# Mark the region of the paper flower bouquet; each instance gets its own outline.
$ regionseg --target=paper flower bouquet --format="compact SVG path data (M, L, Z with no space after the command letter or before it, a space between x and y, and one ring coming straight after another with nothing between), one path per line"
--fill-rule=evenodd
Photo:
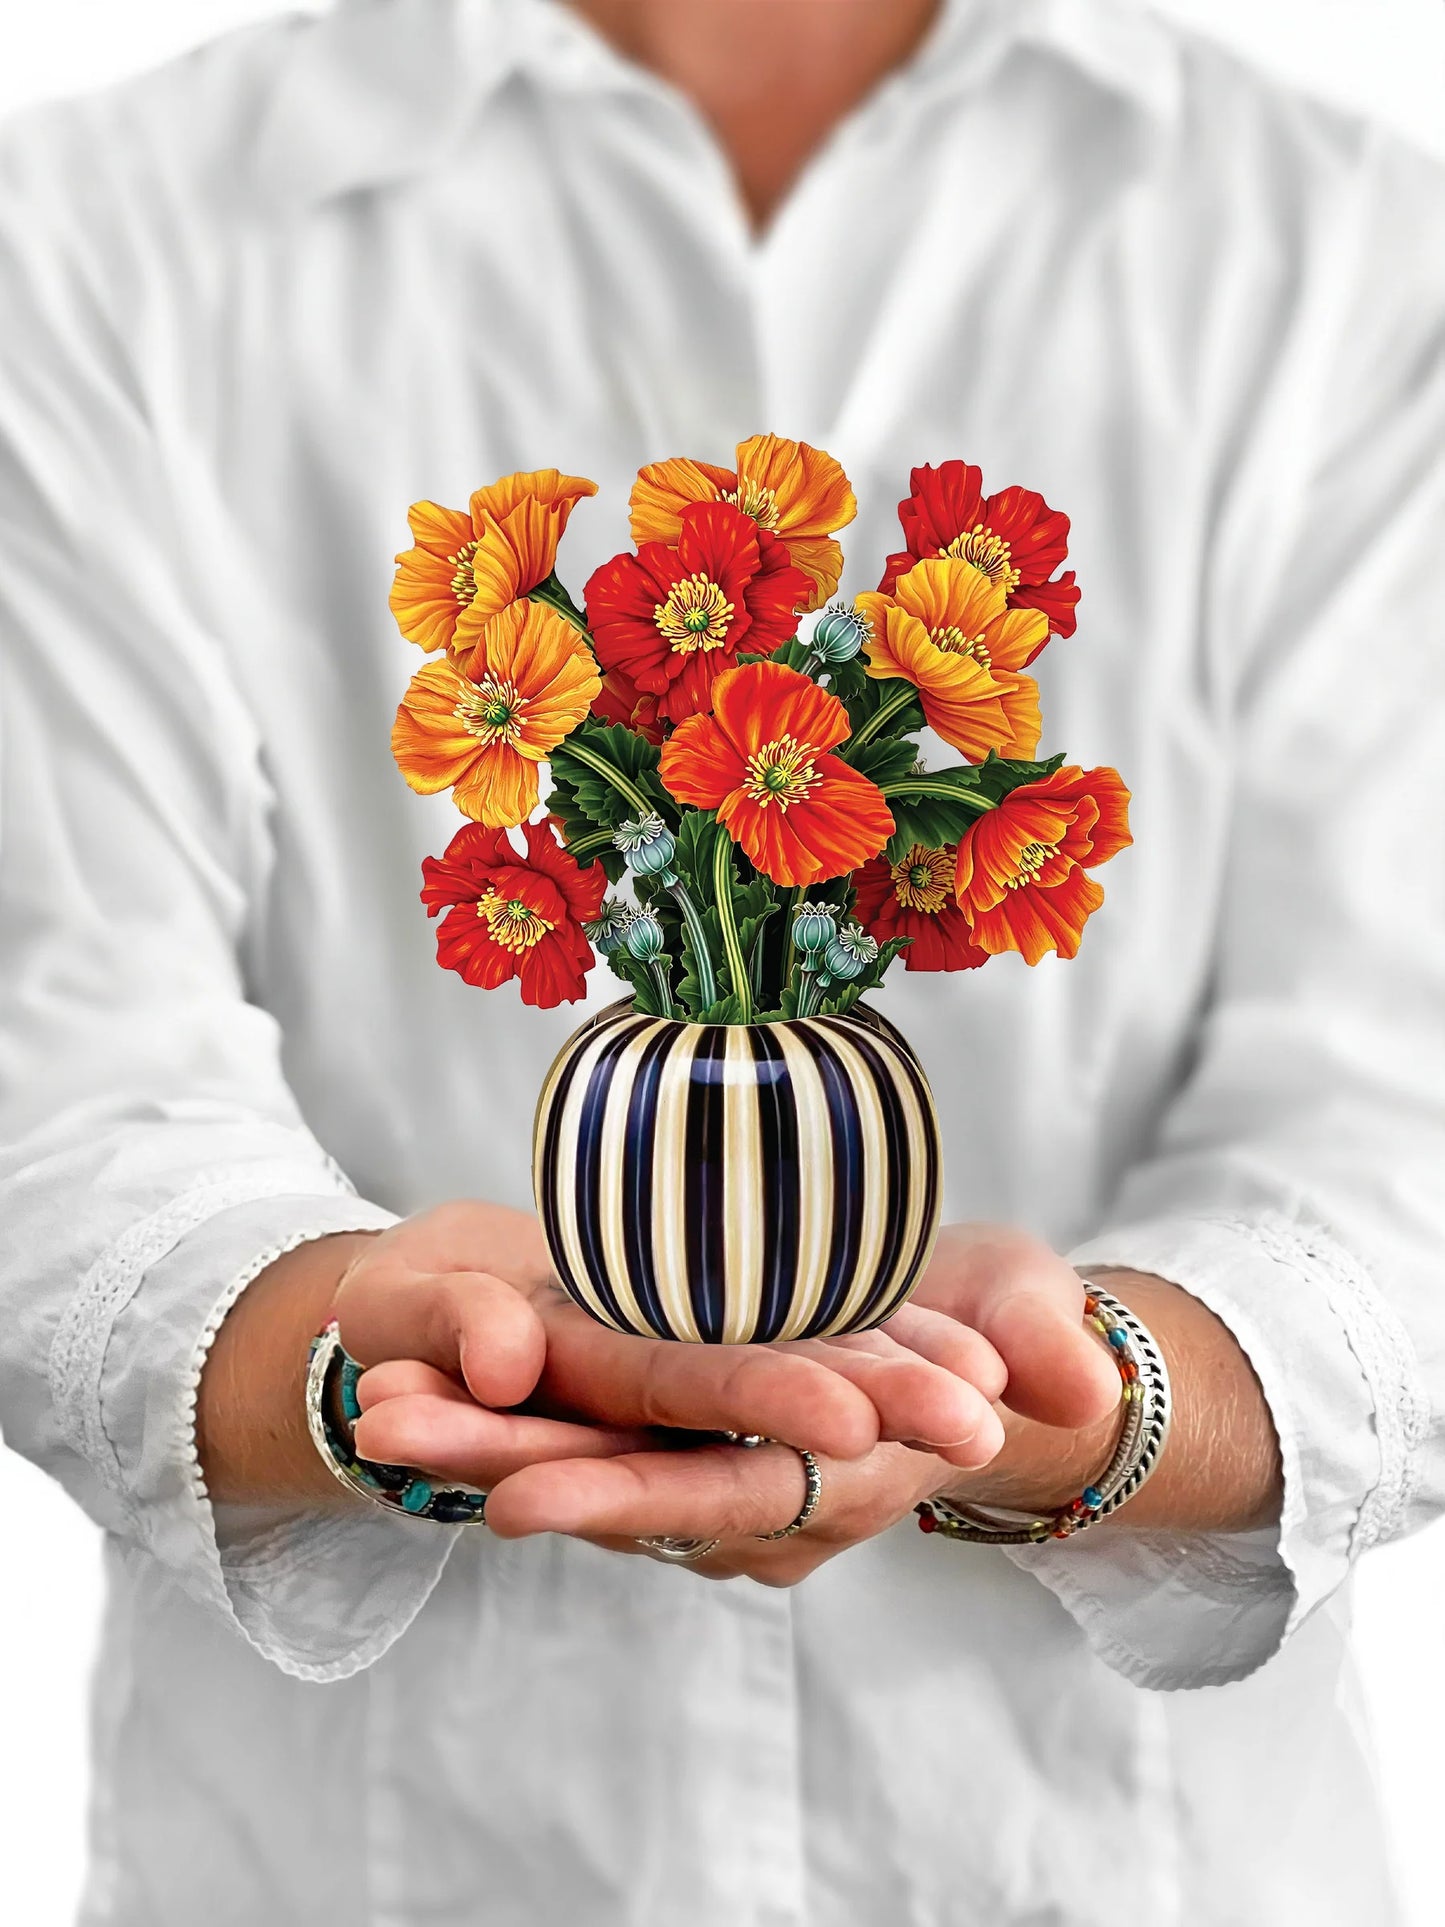
M868 1329L901 1305L928 1260L940 1210L937 1122L924 1073L901 1034L860 1000L899 958L908 970L972 970L1003 951L1071 957L1103 892L1089 872L1128 843L1127 793L1116 772L1038 760L1039 688L1026 671L1052 636L1073 633L1078 595L1066 558L1068 519L1021 487L985 496L979 470L958 460L915 470L900 512L905 548L888 558L878 591L833 604L855 498L843 470L826 452L767 434L740 445L732 469L680 458L643 468L631 495L632 549L596 569L578 606L556 572L570 513L596 485L552 470L513 475L476 492L465 513L417 503L390 602L403 634L431 655L402 698L391 742L399 769L416 792L450 791L466 822L423 874L442 964L484 989L518 979L522 1002L548 1008L580 997L599 953L630 994L574 1033L546 1078L535 1117L536 1200L560 1281L588 1311L614 1328L699 1342L745 1342ZM916 739L926 726L961 760L928 770ZM542 764L551 770L545 815L539 815Z

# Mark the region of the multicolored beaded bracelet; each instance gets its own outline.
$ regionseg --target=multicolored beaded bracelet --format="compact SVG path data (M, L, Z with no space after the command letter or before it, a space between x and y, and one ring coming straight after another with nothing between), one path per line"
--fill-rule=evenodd
M915 1507L921 1530L965 1541L998 1545L1039 1543L1047 1539L1065 1539L1116 1511L1139 1491L1156 1467L1168 1436L1172 1409L1170 1384L1165 1360L1150 1332L1122 1303L1096 1284L1088 1285L1085 1301L1085 1322L1101 1337L1115 1361L1121 1376L1123 1416L1119 1436L1109 1462L1101 1476L1050 1518L992 1514L985 1509L935 1498Z
M306 1407L309 1430L321 1458L341 1484L380 1505L415 1517L450 1524L483 1523L487 1494L474 1487L459 1485L438 1486L414 1468L365 1460L356 1453L352 1428L362 1414L356 1386L364 1368L344 1350L336 1321L330 1321L311 1342L308 1361Z

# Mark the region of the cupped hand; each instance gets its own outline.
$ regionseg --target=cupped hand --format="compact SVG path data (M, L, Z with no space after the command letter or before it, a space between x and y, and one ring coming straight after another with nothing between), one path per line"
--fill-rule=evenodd
M557 1531L637 1555L646 1537L717 1538L719 1546L688 1569L708 1578L750 1576L769 1585L794 1585L828 1559L889 1528L924 1498L947 1492L1000 1504L1057 1503L1096 1456L1119 1404L1119 1374L1083 1324L1084 1285L1067 1262L1033 1237L1004 1227L946 1226L914 1301L878 1333L774 1347L697 1347L613 1335L569 1303L534 1264L507 1313L512 1351L530 1363L507 1388L540 1417L491 1412L501 1360L494 1331L367 1372L361 1381L360 1450L489 1487L488 1524L502 1538ZM493 1306L498 1279L444 1278L443 1301L462 1324ZM758 1538L796 1518L804 1496L802 1445L818 1455L824 1494L805 1531L776 1542ZM671 1450L656 1427L766 1434L779 1443L748 1449L721 1443ZM433 1263L471 1230L468 1221L442 1230ZM1005 1451L1010 1436L1030 1435L1025 1453ZM538 1260L521 1221L514 1229L529 1259ZM590 1439L587 1451L568 1451L572 1433ZM473 1355L488 1362L484 1373L465 1363ZM446 1362L455 1347L460 1372Z
M725 1442L667 1450L653 1437L609 1457L555 1462L548 1453L515 1465L491 1484L486 1521L498 1538L520 1538L548 1532L578 1537L623 1553L652 1556L642 1539L659 1536L717 1539L722 1543L686 1569L711 1580L748 1576L770 1586L796 1585L826 1561L887 1529L960 1476L958 1468L935 1454L894 1443L880 1443L860 1459L844 1460L816 1454L822 1486L819 1502L805 1530L772 1542L758 1536L786 1526L801 1512L807 1488L801 1455L793 1446L775 1442L747 1448ZM496 1415L482 1412L451 1379L429 1367L413 1363L381 1366L363 1375L358 1391L365 1411L357 1429L358 1444L370 1455L381 1437L388 1449L442 1477L466 1478L492 1443L487 1427ZM978 1447L981 1456L996 1449L991 1437Z
M430 1405L408 1411L408 1400L429 1397L387 1379L358 1431L357 1446L368 1457L413 1463L482 1485L496 1472L501 1429L525 1418L565 1429L526 1435L563 1451L569 1431L588 1438L587 1456L618 1453L614 1434L624 1434L623 1454L645 1428L762 1433L842 1459L861 1458L882 1440L920 1442L958 1466L978 1466L1002 1439L992 1403L1004 1388L1005 1368L989 1340L937 1310L909 1306L878 1333L769 1346L703 1347L614 1333L590 1318L556 1287L536 1220L527 1214L467 1201L425 1212L370 1240L343 1276L333 1308L345 1347L365 1365L411 1361L430 1367L489 1411L481 1417ZM422 1434L433 1457L402 1448Z
M1095 1426L1113 1415L1120 1397L1120 1375L1104 1349L1083 1325L1085 1284L1073 1267L1041 1240L1010 1227L981 1223L943 1226L930 1263L914 1295L911 1307L959 1322L987 1341L1006 1369L1002 1402L1019 1417L1070 1432Z

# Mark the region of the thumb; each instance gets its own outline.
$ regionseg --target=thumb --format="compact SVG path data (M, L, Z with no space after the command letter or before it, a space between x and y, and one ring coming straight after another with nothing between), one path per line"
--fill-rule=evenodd
M546 1336L540 1317L528 1298L505 1281L484 1272L396 1273L387 1266L361 1263L346 1280L333 1308L345 1347L366 1368L391 1360L417 1360L460 1380L478 1403L494 1409L507 1409L530 1397L540 1377L546 1353Z
M1058 1428L1076 1430L1102 1421L1119 1404L1120 1376L1110 1357L1083 1324L1085 1284L1069 1264L1039 1240L1006 1228L967 1224L944 1228L916 1300L972 1326L996 1348L1009 1375L1001 1402L1021 1416Z

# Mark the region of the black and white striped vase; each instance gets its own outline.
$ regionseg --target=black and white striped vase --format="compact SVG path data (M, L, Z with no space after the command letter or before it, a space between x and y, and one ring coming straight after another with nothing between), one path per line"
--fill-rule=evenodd
M940 1211L941 1157L936 1113L924 1073L900 1032L871 1010L760 1025L701 1025L648 1017L621 1002L587 1021L565 1044L542 1086L534 1129L534 1192L553 1262L566 1291L590 1314L613 1329L697 1343L745 1343L862 1331L879 1324L904 1302L931 1254Z

